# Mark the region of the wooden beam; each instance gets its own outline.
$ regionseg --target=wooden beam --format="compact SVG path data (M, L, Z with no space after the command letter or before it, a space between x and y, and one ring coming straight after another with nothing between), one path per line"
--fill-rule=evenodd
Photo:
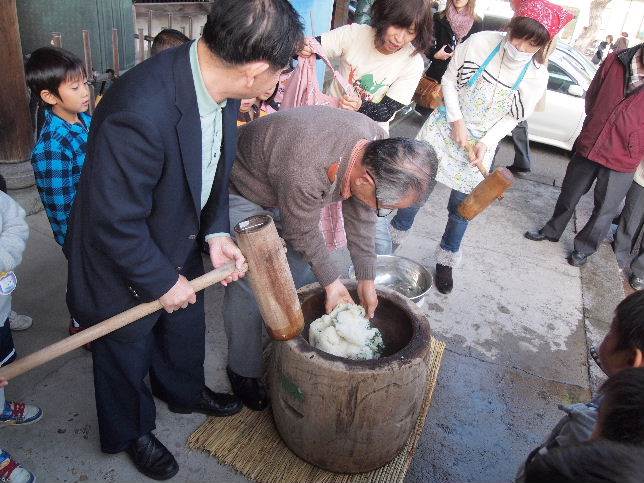
M15 0L6 0L0 10L0 63L3 73L0 85L0 163L16 163L30 159L33 139L32 125L29 110L29 103L24 72L24 67Z

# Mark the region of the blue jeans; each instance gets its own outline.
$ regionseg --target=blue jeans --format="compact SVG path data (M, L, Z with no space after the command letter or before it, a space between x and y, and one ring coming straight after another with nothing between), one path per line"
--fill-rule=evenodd
M462 240L469 222L458 213L458 208L462 201L466 198L466 194L452 189L448 203L448 221L441 239L440 246L443 250L449 251L455 253L459 251Z
M408 231L412 226L416 215L423 205L422 203L417 205L413 205L407 208L401 208L397 210L396 215L392 218L391 223L392 227L400 231Z

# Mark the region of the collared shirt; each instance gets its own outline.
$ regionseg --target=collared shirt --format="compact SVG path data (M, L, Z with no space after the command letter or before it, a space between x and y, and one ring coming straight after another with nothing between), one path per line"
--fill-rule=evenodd
M69 215L72 207L85 158L89 127L91 122L91 116L84 113L79 114L80 123L70 123L53 113L48 107L44 112L45 121L37 142L33 150L31 159L37 187L47 214L56 241L62 246L65 240Z
M644 47L640 47L642 48L636 52L632 59L630 69L627 90L628 94L633 91L639 87L644 84L644 69L640 63L640 61L642 58L642 53L641 51Z
M210 195L221 152L222 134L222 112L226 104L226 100L218 103L211 97L205 86L199 65L197 47L199 41L194 41L190 48L190 62L193 80L195 88L200 119L202 136L202 175L201 198L201 208L203 209Z

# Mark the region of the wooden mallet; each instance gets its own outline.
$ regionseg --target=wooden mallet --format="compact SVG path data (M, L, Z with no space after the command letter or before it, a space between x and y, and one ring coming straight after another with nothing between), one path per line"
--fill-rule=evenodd
M64 339L17 360L7 366L0 368L0 377L9 380L45 363L138 320L163 308L160 300L140 304ZM191 281L190 284L196 293L225 279L236 270L235 262L230 262Z

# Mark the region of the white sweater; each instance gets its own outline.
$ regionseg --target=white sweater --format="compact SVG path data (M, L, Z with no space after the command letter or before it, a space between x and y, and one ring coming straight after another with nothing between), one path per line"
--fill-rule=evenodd
M464 63L468 65L468 71L483 64L488 56L506 36L503 32L484 31L471 35L464 43L458 45L441 82L444 101L447 111L447 121L452 122L463 118L458 96L458 88L465 82L461 79ZM516 99L515 108L491 128L480 141L490 149L494 149L501 139L510 133L519 121L526 119L533 113L537 104L544 94L546 90L548 79L548 71L545 65L535 64L531 65L519 87ZM511 87L516 82L525 64L515 62L503 55L503 45L501 50L487 66L485 76L481 76L479 82L487 80L491 82L499 82Z
M25 211L13 199L0 190L0 272L7 272L13 270L20 264L29 234L29 229L25 217ZM4 295L0 294L0 326L3 326L11 310L11 295Z

